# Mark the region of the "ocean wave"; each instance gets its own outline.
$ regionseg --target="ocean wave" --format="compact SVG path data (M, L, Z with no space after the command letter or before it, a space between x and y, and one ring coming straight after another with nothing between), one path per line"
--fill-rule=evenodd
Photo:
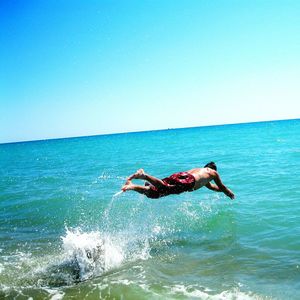
M134 298L138 294L141 299L161 299L165 300L182 299L216 300L269 300L273 298L262 295L260 295L251 291L243 290L239 286L229 289L221 291L217 291L210 288L198 285L192 285L181 283L176 283L172 285L168 285L158 286L142 280L132 280L122 278L124 279L110 280L109 284L101 282L92 285L92 289L95 295L97 295L102 299L110 299L115 297L115 291L126 291L126 294L120 294L126 299Z
M258 300L267 299L264 297L251 292L244 292L239 289L241 288L234 288L230 290L225 290L219 293L217 293L209 289L202 287L194 286L190 285L186 286L182 284L178 284L167 287L164 287L170 290L170 295L179 296L184 296L188 298L207 300Z

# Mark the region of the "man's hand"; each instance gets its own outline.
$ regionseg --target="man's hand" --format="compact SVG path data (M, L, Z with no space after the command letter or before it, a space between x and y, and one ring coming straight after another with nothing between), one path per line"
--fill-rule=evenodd
M235 197L234 193L230 190L228 189L226 190L228 190L225 194L233 200Z

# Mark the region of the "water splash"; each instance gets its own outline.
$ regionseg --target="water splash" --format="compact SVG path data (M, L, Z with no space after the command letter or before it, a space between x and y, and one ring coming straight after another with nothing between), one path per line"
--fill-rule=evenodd
M82 232L79 228L71 230L67 229L66 235L61 237L63 243L62 247L64 252L64 258L58 267L61 271L61 265L68 266L69 269L65 268L66 272L73 273L72 275L73 281L83 281L90 278L99 276L112 269L120 267L123 263L137 260L138 259L144 260L150 257L150 245L147 238L143 239L137 238L134 233L127 232L113 233L115 234L98 231Z
M78 267L78 272L79 280L85 280L95 275L101 275L102 273L120 265L124 259L125 255L119 240L115 240L106 234L102 234L101 232L97 231L86 233L76 229L73 231L67 229L66 236L62 237L63 245L63 249L66 255L67 259L76 263L76 267Z
M123 191L120 191L116 193L113 195L113 198L117 197L123 193Z
M119 198L119 196L124 192L122 191L118 191L120 192L116 192L112 197L107 207L104 211L103 214L103 218L104 224L106 231L110 226L111 225L110 218L110 213L112 209L115 199Z

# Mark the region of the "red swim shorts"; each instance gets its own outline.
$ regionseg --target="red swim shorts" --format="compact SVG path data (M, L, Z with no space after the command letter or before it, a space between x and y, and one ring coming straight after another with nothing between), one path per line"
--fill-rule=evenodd
M180 194L180 193L193 190L195 183L195 179L193 175L189 173L185 172L181 172L173 174L172 175L166 178L162 179L162 180L165 184L165 186L158 188L152 185L150 185L150 189L147 195L150 198L158 198L172 194Z

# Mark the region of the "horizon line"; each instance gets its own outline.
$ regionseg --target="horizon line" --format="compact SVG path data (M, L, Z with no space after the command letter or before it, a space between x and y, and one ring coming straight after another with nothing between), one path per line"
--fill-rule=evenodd
M192 126L173 128L155 129L151 130L129 131L125 132L105 133L87 135L75 136L59 137L29 140L14 141L8 142L0 142L0 146L3 145L12 144L25 143L42 142L55 140L72 139L87 138L91 137L104 136L116 135L131 134L161 131L176 130L183 129L187 129L207 127L229 126L239 125L246 124L261 123L274 122L287 121L300 120L300 118L292 118L290 119L275 119L271 120L253 121L246 122L228 123L218 124L208 125Z

